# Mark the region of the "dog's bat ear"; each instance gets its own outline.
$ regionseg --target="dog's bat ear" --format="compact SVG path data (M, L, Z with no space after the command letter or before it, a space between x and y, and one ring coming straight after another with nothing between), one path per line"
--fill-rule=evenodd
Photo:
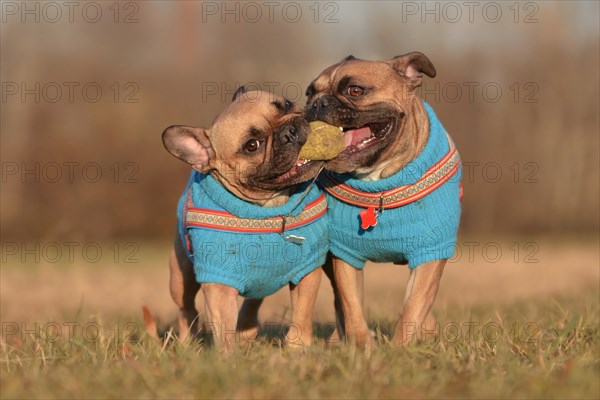
M351 55L348 56L342 60L342 62L354 60L358 59L355 56Z
M214 153L209 141L206 129L186 126L175 125L171 126L164 130L162 137L163 143L166 149L173 155L191 165L196 170L202 173L210 171L209 162Z
M390 60L389 62L396 71L410 79L413 84L414 89L415 88L421 85L422 77L422 73L432 78L436 76L436 72L435 68L429 59L423 54L419 52L413 52L403 55L397 56Z
M243 94L247 92L247 88L243 85L237 89L233 95L232 100L232 102L234 102Z

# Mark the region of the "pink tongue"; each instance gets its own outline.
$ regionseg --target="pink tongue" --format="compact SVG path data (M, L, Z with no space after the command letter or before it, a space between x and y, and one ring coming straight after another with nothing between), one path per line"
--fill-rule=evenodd
M371 137L372 133L369 127L366 126L361 128L356 129L345 132L344 137L345 147L352 145L356 145L365 139Z

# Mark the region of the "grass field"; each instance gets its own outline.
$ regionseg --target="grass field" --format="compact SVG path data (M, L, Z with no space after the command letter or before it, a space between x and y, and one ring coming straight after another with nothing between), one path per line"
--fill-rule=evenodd
M304 353L291 353L279 345L281 331L289 319L287 289L266 300L260 319L268 323L258 341L225 360L199 342L180 344L167 332L166 344L155 342L143 334L140 307L145 302L160 318L162 328L167 331L177 312L167 297L166 250L159 246L140 246L140 262L134 265L22 265L10 262L2 266L2 339L0 351L0 393L2 398L399 398L600 398L600 321L598 252L597 241L569 243L542 241L534 260L509 253L492 263L489 256L462 257L448 267L435 308L441 336L400 350L386 343L394 326L404 290L406 270L384 265L369 267L366 274L366 307L370 325L377 331L379 345L368 354L347 345L326 345L324 341L333 320L331 296L324 282L315 316L317 343ZM498 242L501 249L508 249L512 242Z

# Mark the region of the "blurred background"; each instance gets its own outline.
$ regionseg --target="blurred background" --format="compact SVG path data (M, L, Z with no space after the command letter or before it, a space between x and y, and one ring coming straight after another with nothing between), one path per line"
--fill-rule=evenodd
M172 123L206 127L230 101L232 94L242 83L269 90L304 105L306 86L320 71L350 54L364 59L386 59L412 51L423 51L438 69L437 78L425 79L420 95L431 104L457 144L464 163L464 209L461 230L462 238L556 237L585 238L595 246L584 267L597 278L597 237L599 225L599 85L599 3L595 1L493 2L409 2L375 1L275 2L150 1L146 2L3 2L1 32L1 226L3 265L36 263L26 252L28 242L44 248L44 243L99 242L119 241L122 252L127 241L159 243L159 249L140 253L139 260L152 260L166 269L166 252L174 231L176 203L188 177L188 167L165 152L159 134ZM12 285L3 283L5 297ZM42 253L41 262L54 259ZM506 258L513 255L504 247ZM166 282L159 287L166 292Z
M155 1L149 2L78 2L69 7L59 2L36 3L2 2L2 151L2 240L159 238L172 236L176 199L185 183L188 167L164 151L159 134L170 124L209 125L240 84L249 84L284 95L303 106L305 86L324 68L350 54L367 59L385 59L415 50L425 53L436 66L438 77L425 80L421 96L433 105L448 131L454 136L465 164L464 234L597 233L599 225L599 43L597 2L567 2L477 3L468 7L460 3L428 2L186 2Z

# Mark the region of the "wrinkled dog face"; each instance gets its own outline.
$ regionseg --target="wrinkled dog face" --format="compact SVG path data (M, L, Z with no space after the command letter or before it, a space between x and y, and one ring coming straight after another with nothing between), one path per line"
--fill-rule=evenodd
M309 126L300 109L287 99L262 91L246 91L242 86L235 94L232 102L214 121L211 127L206 129L183 126L172 126L163 131L163 142L168 151L202 173L212 173L229 189L236 188L238 192L263 194L277 191L307 181L316 175L322 163L298 160L298 154L309 133Z
M305 113L309 121L318 120L340 127L344 130L345 150L335 159L327 163L326 168L340 173L371 169L406 148L410 138L401 137L407 116L411 114L414 101L418 99L415 93L416 88L421 84L422 73L435 77L435 69L429 60L422 53L411 53L388 61L374 61L360 60L351 56L323 71L309 86L306 93L308 99Z

